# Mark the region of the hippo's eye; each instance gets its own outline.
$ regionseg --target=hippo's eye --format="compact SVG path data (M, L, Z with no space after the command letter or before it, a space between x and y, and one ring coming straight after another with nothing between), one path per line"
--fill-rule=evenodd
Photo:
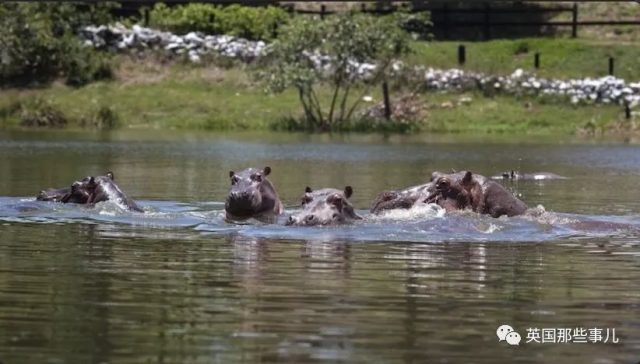
M237 176L233 176L231 179L232 185L236 185L234 184L238 183L239 179Z
M308 215L306 218L307 221L313 221L314 219L314 215Z
M338 218L338 214L333 213L335 214L332 215L332 219L335 220Z
M262 180L262 175L260 174L255 174L253 177L254 180L258 182L261 182Z

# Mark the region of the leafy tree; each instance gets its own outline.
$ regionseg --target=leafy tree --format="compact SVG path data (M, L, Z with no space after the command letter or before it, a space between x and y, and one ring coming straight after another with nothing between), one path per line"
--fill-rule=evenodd
M340 124L350 120L359 103L372 86L379 84L387 74L394 59L409 51L409 37L398 25L397 20L393 17L376 17L363 14L344 13L320 21L316 18L298 17L281 29L278 37L271 47L266 68L258 72L259 78L265 82L269 90L278 93L290 87L297 89L300 102L304 110L304 119L310 129L326 131L334 129ZM316 89L323 83L331 87L332 92L328 106L322 103ZM350 94L359 86L362 93L360 97L355 98ZM363 72L363 64L376 65Z

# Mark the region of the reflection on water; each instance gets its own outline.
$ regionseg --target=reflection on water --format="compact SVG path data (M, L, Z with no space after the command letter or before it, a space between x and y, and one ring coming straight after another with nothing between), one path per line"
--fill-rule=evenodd
M381 139L343 136L223 135L97 135L0 133L0 214L0 360L4 363L186 363L355 361L360 362L519 362L632 363L640 351L639 196L635 181L640 167L638 147L631 145L551 144L421 140L417 137ZM305 187L354 186L354 204L364 215L370 201L381 190L416 185L434 169L469 168L486 175L516 167L529 171L547 171L566 175L569 180L509 184L530 206L543 205L546 210L535 217L493 219L466 213L449 216L433 206L375 217L342 227L306 228L259 224L233 225L224 222L222 210L228 170L269 164L273 169L272 179L290 212ZM121 187L140 202L146 214L126 213L107 203L91 208L34 201L32 196L43 187L61 186L83 175L101 173L113 169ZM597 327L616 328L619 344L525 344L527 328ZM504 323L513 326L524 338L519 348L498 344L495 329Z

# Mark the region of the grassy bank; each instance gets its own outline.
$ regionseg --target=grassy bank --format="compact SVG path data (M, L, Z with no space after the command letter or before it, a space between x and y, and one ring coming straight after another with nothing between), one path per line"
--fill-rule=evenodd
M550 38L528 38L513 40L496 40L485 42L417 42L413 44L414 53L408 57L408 63L443 68L457 67L458 44L466 44L466 62L463 68L492 74L507 74L518 68L536 72L539 76L564 79L571 78L600 77L608 74L608 60L610 56L615 58L614 75L632 81L640 80L640 68L637 63L640 58L640 45L633 43L618 43L579 39ZM536 51L540 53L540 69L534 70L534 55Z
M155 62L136 62L121 59L115 81L99 82L80 88L72 88L59 83L43 89L20 90L14 89L4 90L0 99L0 123L6 127L14 127L20 124L24 112L28 112L34 99L41 100L61 111L69 121L67 127L75 127L102 108L110 108L117 120L116 127L133 128L160 128L226 130L266 130L281 127L289 120L300 116L302 112L296 94L292 91L277 95L266 94L261 87L252 82L246 71L239 68L195 67L181 64L165 65ZM623 119L620 106L570 106L563 102L552 102L531 98L504 96L489 98L477 93L439 93L427 92L417 96L417 100L426 110L417 124L422 131L444 133L512 133L538 135L568 135L582 130L597 131ZM377 90L368 94L374 99L361 105L365 109L382 100L382 95ZM331 94L326 88L319 96L327 102ZM391 96L399 96L404 92L396 89Z

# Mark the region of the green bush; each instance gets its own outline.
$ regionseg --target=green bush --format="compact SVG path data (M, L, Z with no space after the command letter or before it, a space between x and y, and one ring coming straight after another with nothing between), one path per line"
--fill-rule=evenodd
M296 89L303 110L307 129L323 131L341 130L353 122L352 118L364 95L387 78L393 60L410 51L408 35L392 17L377 17L361 14L344 13L327 18L323 21L307 17L296 17L285 27L273 43L263 65L256 72L257 78L263 82L271 92L278 93L290 88ZM366 78L354 76L354 63L365 64L375 64L376 68ZM330 86L332 96L329 102L319 97L317 90L322 83ZM328 56L324 67L317 67L313 59L314 52Z
M21 119L20 125L26 127L50 127L61 128L66 126L68 119L61 110L50 101L39 98L37 98L21 105L20 119Z
M238 5L220 6L205 4L190 4L170 7L158 2L150 12L149 17L149 26L182 34L193 31L198 31L209 34L227 34L255 40L269 40L274 37L278 27L289 20L289 14L284 10L277 7L247 7Z
M116 111L112 107L108 106L101 106L96 110L89 115L80 118L79 125L83 127L87 127L99 129L113 129L117 126L119 121L119 117Z
M94 50L84 47L76 34L81 26L95 22L108 22L108 8L112 5L108 4L91 5L70 3L17 3L11 2L0 4L0 85L17 85L21 86L45 83L63 76L69 84L79 85L111 75L105 56L96 54Z
M412 35L413 39L428 40L433 40L433 24L430 19L430 13L425 11L422 12L412 13L402 11L398 11L389 16L395 18L401 28Z

